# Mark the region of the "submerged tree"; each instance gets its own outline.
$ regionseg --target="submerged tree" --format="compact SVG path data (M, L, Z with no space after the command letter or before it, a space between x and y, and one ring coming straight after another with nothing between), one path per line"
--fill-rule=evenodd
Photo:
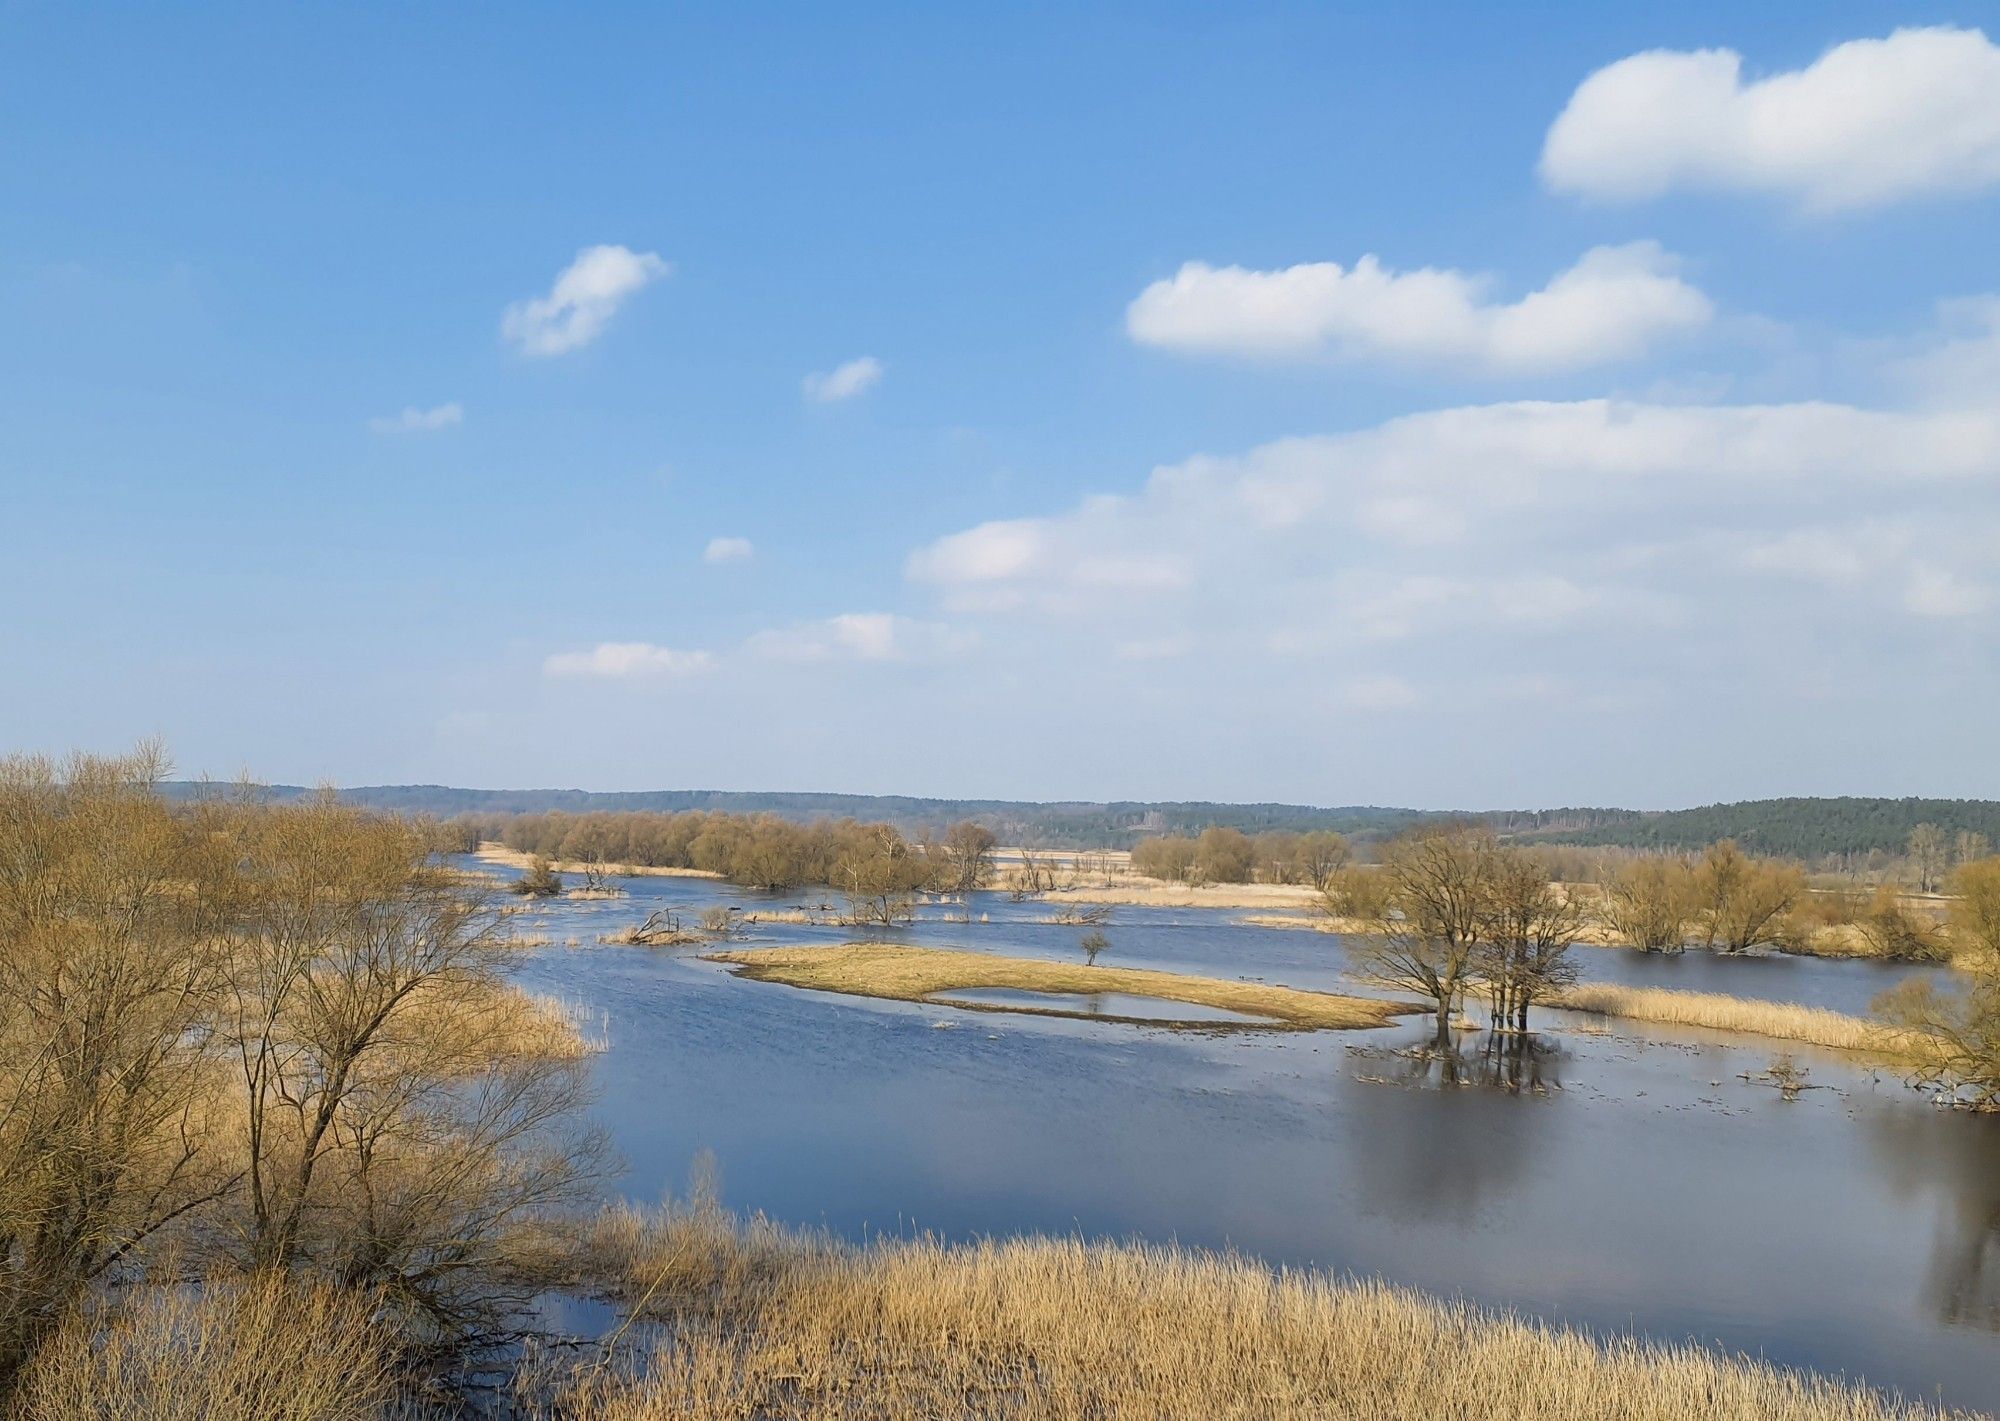
M1095 929L1081 937L1079 946L1085 958L1087 966L1094 966L1098 957L1109 945L1109 939L1102 931Z
M1586 917L1582 902L1563 886L1549 883L1540 864L1519 851L1500 850L1485 877L1474 969L1488 989L1494 1029L1527 1032L1530 1008L1575 981L1578 969L1568 955Z
M1608 879L1600 911L1606 924L1620 939L1646 952L1681 952L1685 947L1688 925L1694 911L1694 880L1689 866L1681 859L1664 856L1648 856L1633 861Z
M1756 859L1742 853L1733 841L1723 840L1711 846L1693 872L1693 890L1697 917L1703 928L1705 945L1735 954L1771 940L1789 910L1805 892L1804 875L1796 866L1771 860Z
M893 830L881 825L878 831L850 848L835 867L835 879L849 900L849 921L858 925L897 926L915 918L917 894L931 884L936 867Z
M1414 992L1434 1004L1437 1042L1449 1045L1451 1010L1476 976L1481 932L1488 920L1491 885L1498 849L1492 833L1480 827L1448 826L1418 830L1391 842L1384 849L1382 867L1373 875L1381 892L1368 917L1360 957L1365 968L1386 984Z
M978 823L968 820L953 825L947 830L938 849L939 865L939 886L946 891L967 894L985 887L993 876L993 853L997 840L991 831Z
M537 854L532 856L522 876L509 885L510 892L526 897L555 897L561 892L562 884L560 876L546 857Z

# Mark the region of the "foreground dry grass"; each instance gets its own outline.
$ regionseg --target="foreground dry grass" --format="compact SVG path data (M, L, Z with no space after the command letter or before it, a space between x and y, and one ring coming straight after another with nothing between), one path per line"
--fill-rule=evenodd
M1719 994L1587 984L1569 989L1549 1004L1571 1010L1651 1022L1701 1027L1797 1041L1830 1048L1900 1058L1913 1056L1915 1048L1908 1033L1874 1022L1828 1010L1785 1003L1773 1003Z
M945 949L858 943L841 946L755 949L711 954L708 959L734 965L741 976L817 990L906 1001L924 1001L938 993L963 988L997 988L1056 993L1119 993L1160 998L1270 1017L1270 1029L1364 1028L1388 1025L1397 1016L1421 1010L1406 1004L1150 970L1069 964ZM1077 1015L1057 1010L1035 1009L1035 1015Z
M735 1219L708 1202L647 1212L620 1206L591 1221L548 1225L546 1244L576 1286L605 1290L633 1320L664 1326L621 1326L588 1361L529 1360L500 1413L520 1421L1175 1421L1448 1421L1491 1416L1553 1421L1973 1421L1973 1414L1899 1402L1855 1386L1700 1349L1590 1336L1374 1283L1272 1270L1248 1260L1173 1248L1036 1238L950 1247L931 1239L885 1239L860 1247ZM237 1421L440 1421L461 1412L399 1382L386 1337L374 1329L370 1296L276 1275L186 1289L140 1288L107 1320L81 1315L43 1352L1 1412L11 1421Z
M1895 1402L1851 1386L1701 1350L1591 1337L1388 1287L1271 1270L1248 1261L1174 1249L1041 1239L949 1247L928 1240L886 1241L858 1250L761 1229L736 1231L723 1216L609 1219L601 1240L622 1256L625 1299L672 1324L651 1356L620 1374L583 1372L564 1386L566 1413L581 1421L662 1421L669 1417L745 1421L899 1421L962 1416L991 1421L1168 1421L1366 1418L1424 1421L1493 1416L1591 1421L1934 1421L1948 1412Z
M388 1353L370 1318L375 1305L368 1294L273 1277L229 1283L210 1283L205 1290L158 1288L140 1290L106 1327L87 1313L78 1315L37 1354L5 1413L10 1421L229 1421L239 1417L272 1421L377 1421L390 1415L396 1399Z

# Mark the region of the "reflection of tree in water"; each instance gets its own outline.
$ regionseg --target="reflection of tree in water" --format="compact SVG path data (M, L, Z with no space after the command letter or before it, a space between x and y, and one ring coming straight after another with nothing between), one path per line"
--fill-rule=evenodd
M1396 1055L1400 1082L1411 1085L1463 1086L1502 1090L1511 1093L1546 1093L1561 1089L1561 1050L1531 1034L1487 1032L1471 1051L1456 1044L1445 1050L1429 1044Z
M1903 1109L1869 1112L1869 1137L1887 1180L1901 1193L1935 1194L1939 1202L1925 1287L1931 1303L1944 1322L2000 1332L2000 1119L1949 1114L1926 1115Z
M1360 1051L1356 1079L1406 1089L1357 1091L1351 1109L1342 1115L1356 1133L1346 1183L1360 1189L1365 1206L1398 1216L1469 1224L1479 1208L1508 1199L1518 1188L1528 1161L1541 1150L1540 1137L1556 1114L1508 1096L1560 1089L1559 1050L1531 1036L1483 1034L1479 1041L1448 1050L1437 1049L1426 1030L1420 1043L1398 1050Z

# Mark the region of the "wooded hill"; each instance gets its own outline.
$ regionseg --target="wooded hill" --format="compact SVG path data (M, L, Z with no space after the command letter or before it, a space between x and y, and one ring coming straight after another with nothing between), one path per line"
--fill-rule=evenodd
M1728 837L1749 851L1812 860L1825 855L1901 851L1917 824L1933 824L1953 835L1963 830L1984 835L1989 842L2000 843L2000 802L1986 800L1852 797L1818 798L1795 797L1740 802L1664 812L1613 810L1554 811L1532 816L1489 816L1496 829L1545 842L1652 849L1696 849ZM1541 827L1544 820L1562 827Z
M1535 811L1469 811L1454 813L1373 806L1322 807L1276 803L1234 804L1195 801L1045 802L792 792L485 790L429 785L359 786L340 792L349 803L448 819L456 815L564 811L769 813L800 821L843 817L888 822L914 836L969 818L990 828L1003 843L1055 848L1123 848L1156 834L1192 834L1216 825L1247 831L1332 829L1355 838L1381 838L1422 819L1479 818L1504 835L1551 843L1655 849L1695 849L1726 837L1755 852L1808 859L1834 854L1902 851L1912 827L1928 822L1951 832L1972 831L2000 844L2000 801L1858 797L1765 799L1669 811L1580 807ZM259 792L280 803L313 793L300 786L261 786ZM216 791L218 787L178 781L166 787L175 796Z

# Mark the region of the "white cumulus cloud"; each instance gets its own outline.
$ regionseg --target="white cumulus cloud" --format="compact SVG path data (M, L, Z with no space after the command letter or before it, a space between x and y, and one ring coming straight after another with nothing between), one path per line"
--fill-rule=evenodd
M406 407L398 415L372 418L369 422L370 430L382 434L430 432L461 424L464 412L460 404L452 402L425 409Z
M1371 254L1348 268L1329 261L1266 271L1187 262L1174 277L1150 284L1127 308L1127 329L1134 341L1176 351L1270 358L1380 358L1415 364L1442 364L1496 374L1566 371L1640 356L1665 338L1699 329L1714 317L1710 299L1679 275L1679 263L1655 242L1594 248L1542 288L1511 302L1492 300L1492 279L1451 269L1390 270Z
M817 402L830 403L848 400L864 393L879 383L885 371L884 364L873 356L864 356L842 363L830 371L812 373L803 378L802 387L807 397Z
M1541 161L1542 178L1551 188L1602 199L1641 200L1680 188L1776 192L1819 212L1876 205L1918 195L1973 190L2000 181L2000 50L1979 29L1901 28L1885 38L1849 41L1832 48L1808 67L1745 81L1743 56L1731 50L1649 51L1620 60L1586 77L1548 132Z
M750 539L738 536L716 536L709 541L703 553L703 562L713 565L746 560L753 556L754 548Z
M503 316L502 333L528 356L552 356L578 349L597 338L629 297L671 271L670 265L652 252L637 252L620 245L599 245L584 249L558 277L547 295L510 304Z
M679 650L644 642L604 642L589 650L560 653L548 657L544 663L544 674L557 677L629 678L659 676L681 676L710 670L716 662L713 654L700 650Z

